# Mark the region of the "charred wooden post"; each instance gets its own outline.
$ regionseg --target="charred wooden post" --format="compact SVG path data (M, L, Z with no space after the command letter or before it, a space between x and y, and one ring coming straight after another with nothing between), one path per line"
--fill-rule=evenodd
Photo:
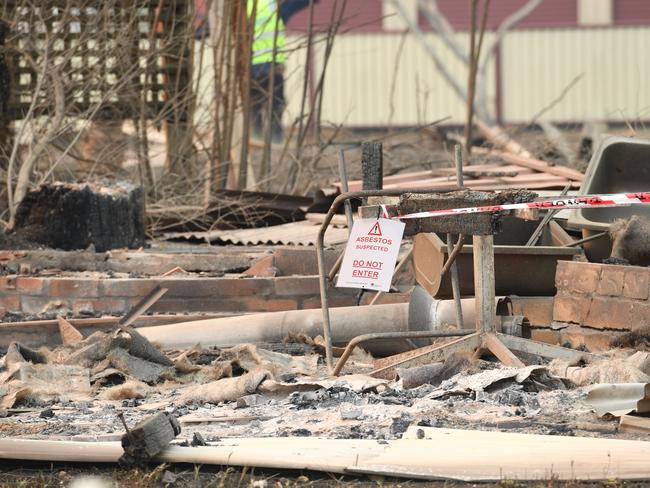
M361 161L362 167L362 190L381 190L383 187L383 147L381 143L362 143L362 157Z
M123 417L121 419L127 431L121 439L121 443L124 453L119 459L119 463L124 466L135 466L145 464L166 448L173 439L180 434L181 428L177 419L168 412L161 412L142 421L129 430L124 422Z
M25 240L64 250L85 249L92 245L99 252L120 248L139 248L145 244L144 210L144 198L142 189L134 187L129 184L114 185L110 188L92 187L87 184L54 184L42 186L28 193L18 207L14 229L16 236Z

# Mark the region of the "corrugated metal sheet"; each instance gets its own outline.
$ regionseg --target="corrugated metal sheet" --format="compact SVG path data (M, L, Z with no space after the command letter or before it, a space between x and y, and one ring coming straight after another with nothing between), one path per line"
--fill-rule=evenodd
M510 33L504 41L502 57L502 111L505 122L529 122L533 116L556 100L575 77L582 75L582 80L543 116L547 119L560 122L582 121L586 119L628 120L647 119L650 105L650 92L645 87L645 80L650 79L650 58L646 54L644 46L650 45L650 27L630 27L625 28L554 29L520 30ZM401 34L395 33L377 34L348 34L337 39L327 74L322 118L332 123L359 126L416 125L450 115L454 123L463 123L465 110L464 105L441 77L427 53L411 35L407 36L404 46L400 52ZM286 92L290 98L286 122L294 119L299 110L301 68L305 59L297 53L290 57L288 67L291 74ZM447 67L465 85L466 70L433 34L429 34ZM492 66L488 75L488 94L492 104L495 100L495 74ZM468 37L459 33L459 41L466 46ZM317 59L322 62L322 48L317 50ZM391 92L392 80L396 71L395 89ZM488 35L485 42L489 45L492 35Z
M621 121L647 120L650 94L645 85L650 76L650 60L643 47L650 45L650 27L619 27L612 28L515 30L505 38L502 53L502 111L504 122L528 122L537 113L557 100L573 79L582 74L582 80L543 116L558 123L598 119ZM403 34L397 33L342 34L336 40L327 73L322 119L330 123L357 126L419 125L450 115L453 123L463 123L465 115L465 106L442 78L426 51L412 35L407 35L401 48ZM299 113L305 60L305 49L291 52L287 65L287 80L285 90L288 101L285 122L289 126ZM198 119L209 121L212 116L210 105L212 86L211 54L206 51L203 58L207 68L200 84ZM465 68L434 34L427 34L447 67L464 87L467 77ZM495 102L495 70L491 65L488 75L488 94L491 105ZM320 66L324 58L324 42L319 42L315 50L316 64ZM293 49L303 43L304 38L293 36L289 44ZM464 45L468 44L467 35L461 33L458 40ZM493 34L486 35L485 45L489 47Z
M650 28L593 28L585 29L516 31L509 34L504 43L503 54L503 115L508 122L528 122L532 116L558 99L572 80L581 75L582 79L556 104L543 116L548 119L558 121L579 121L591 119L624 120L648 119L650 103L650 93L647 89L647 81L650 77L650 60L644 47L650 44Z
M308 221L303 221L262 228L231 230L217 230L206 232L199 232L166 234L164 238L170 240L180 239L187 240L200 240L216 244L255 245L297 245L312 246L316 244L319 231L321 226ZM330 227L325 235L325 245L329 246L346 242L348 238L348 228Z
M441 78L434 64L424 49L412 35L406 35L404 46L400 48L404 35L399 33L377 34L347 34L337 38L327 72L322 119L330 123L357 126L415 125L427 123L451 115L456 122L463 121L465 106ZM287 123L295 118L300 108L300 86L305 57L295 54L290 55L287 67L290 75L286 92L289 96ZM443 44L434 34L427 34L448 69L465 87L467 74L464 66ZM489 85L488 95L494 100L494 70L490 69L487 77ZM323 47L321 42L316 54L319 66L324 57ZM464 46L469 43L467 34L459 34L459 40ZM493 34L488 34L485 41L487 46ZM395 77L395 85L392 91L393 79Z

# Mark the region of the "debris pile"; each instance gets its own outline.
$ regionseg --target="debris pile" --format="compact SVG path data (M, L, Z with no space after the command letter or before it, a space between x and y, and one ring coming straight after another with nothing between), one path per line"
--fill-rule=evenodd
M640 468L639 454L649 451L643 440L650 428L644 415L650 412L650 268L645 267L645 216L630 215L608 223L605 233L586 236L588 228L570 228L570 210L558 210L529 191L492 192L461 188L454 191L434 194L367 190L359 215L372 220L370 237L379 238L387 217L409 220L397 257L363 260L355 266L394 270L388 288L361 284L362 291L332 287L341 266L350 215L330 225L344 197L335 198L331 212L296 223L282 223L262 231L273 234L299 224L309 235L287 239L316 244L316 250L283 246L225 246L217 250L184 241L155 241L153 250L97 252L79 251L17 250L0 254L3 324L0 382L0 432L19 447L0 451L0 457L30 459L74 460L74 447L84 443L85 460L118 462L125 466L177 462L310 469L344 473L479 480L496 479L504 473L536 480L556 468L559 478L648 477L647 467ZM465 470L455 449L473 442L516 442L530 459L524 464L482 453ZM453 441L444 463L422 458L419 453L445 438ZM620 455L605 473L593 473L593 459ZM610 243L604 263L587 243ZM434 217L453 206L461 216ZM594 199L577 199L568 206L594 205ZM526 207L496 215L509 203ZM566 452L586 452L567 463ZM332 242L324 239L333 228L340 232ZM628 196L645 203L644 193Z

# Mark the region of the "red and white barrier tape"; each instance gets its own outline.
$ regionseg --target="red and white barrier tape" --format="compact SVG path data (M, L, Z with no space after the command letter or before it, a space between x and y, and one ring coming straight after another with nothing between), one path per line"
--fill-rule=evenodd
M497 212L522 209L572 209L596 207L605 207L628 206L634 204L650 204L650 192L636 192L630 193L591 195L562 198L544 201L473 207L426 211L389 217L385 204L381 206L385 218L401 219L408 219L465 214Z

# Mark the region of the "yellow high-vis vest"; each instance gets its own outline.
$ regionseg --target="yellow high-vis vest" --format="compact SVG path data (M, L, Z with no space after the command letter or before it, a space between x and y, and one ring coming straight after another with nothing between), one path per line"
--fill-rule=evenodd
M256 1L254 36L252 46L252 65L275 62L283 64L286 60L286 56L284 52L285 44L285 28L284 23L280 17L279 19L278 0L248 0L247 5L247 11L249 18L253 15L254 5ZM276 34L276 22L277 24L277 40L275 44L275 58L274 55L274 41Z

